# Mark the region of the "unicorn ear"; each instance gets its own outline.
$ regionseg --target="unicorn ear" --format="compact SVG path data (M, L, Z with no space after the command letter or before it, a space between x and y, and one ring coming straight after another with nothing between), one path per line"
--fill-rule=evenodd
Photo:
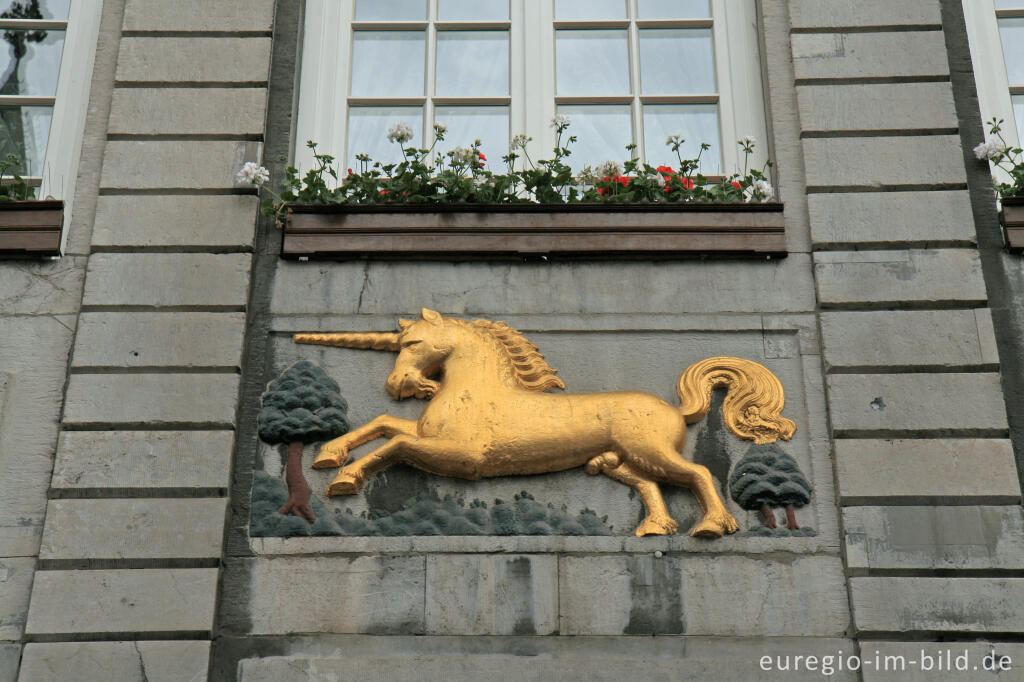
M415 323L411 320L399 319L398 323L401 329L405 329Z
M431 324L438 325L442 324L442 316L438 312L425 308L421 309L421 318L426 321L430 322Z

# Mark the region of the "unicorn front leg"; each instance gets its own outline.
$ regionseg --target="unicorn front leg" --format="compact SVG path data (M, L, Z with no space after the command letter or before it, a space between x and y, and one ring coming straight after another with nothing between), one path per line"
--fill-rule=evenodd
M341 469L327 489L327 496L353 494L360 490L368 477L397 463L403 463L437 475L476 480L480 478L480 467L483 461L483 454L467 451L467 443L433 438L419 438L409 435L397 435L379 448Z
M338 438L332 440L322 446L318 455L312 464L313 468L335 468L343 465L347 461L349 450L381 437L393 438L399 435L404 435L415 437L417 433L417 422L411 420L393 417L389 415L380 415L364 425Z

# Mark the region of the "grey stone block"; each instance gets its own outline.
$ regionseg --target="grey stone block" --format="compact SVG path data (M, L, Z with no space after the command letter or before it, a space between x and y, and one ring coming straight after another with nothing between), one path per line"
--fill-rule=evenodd
M245 321L244 313L157 313L131 312L127 313L85 313L80 316L73 361L74 367L240 367Z
M26 630L30 634L116 633L135 632L208 632L212 629L218 569L147 569L133 570L112 570L69 571L61 570L36 572Z
M130 0L126 3L123 28L127 31L214 31L218 32L241 31L269 31L273 23L275 3L271 0L219 0L215 4L201 0L191 0L169 3L158 0Z
M1007 506L965 506L947 507L911 506L848 507L843 510L847 563L848 568L863 573L869 570L1024 570L1024 512L1019 505Z
M968 310L916 311L829 312L820 315L825 360L829 368L852 367L938 367L989 366L995 368L999 361L994 351L994 337L991 326L991 313L986 309Z
M553 556L505 555L431 555L426 559L426 631L432 634L457 635L543 635L555 633L558 628L558 583L557 558Z
M890 498L956 498L961 502L973 500L980 504L987 501L1012 503L1020 500L1021 494L1011 441L996 439L946 439L936 440L836 440L835 445L835 459L841 499L844 504L883 504ZM975 400L974 395L950 399L951 403L960 404Z
M0 640L20 640L23 634L29 605L36 560L30 557L0 558Z
M105 150L101 187L105 189L192 190L211 189L231 189L236 187L235 175L245 162L252 161L259 162L262 155L262 144L257 142L235 141L178 141L156 140L123 140L108 142ZM189 199L178 199L184 203Z
M966 176L959 137L954 135L927 136L828 138L811 138L803 140L808 186L825 187L843 186L872 187L899 185L920 185L966 183Z
M252 257L247 254L156 254L102 253L93 255L89 260L89 266L83 301L85 305L121 305L163 307L184 306L245 306L248 298L249 272Z
M226 499L109 499L53 500L49 502L39 558L50 559L145 559L168 558L220 558L224 527Z
M248 605L231 605L225 619L237 627L247 627L248 634L337 633L411 634L424 632L425 557L421 556L339 556L321 557L257 559L244 562L250 578L249 589L250 598ZM237 562L229 571L242 568Z
M844 0L791 0L788 4L792 27L797 28L835 28L873 26L894 26L941 25L941 14L938 0L916 0L912 2L893 3L886 0L859 0L855 3Z
M861 643L861 656L872 663L862 669L862 682L887 682L898 679L902 682L959 682L965 680L1000 680L1019 674L1024 658L1024 644L1008 642L960 641L934 642L890 642L873 641Z
M966 303L982 303L988 298L981 270L980 260L976 251L963 249L913 250L879 251L823 252L814 253L816 281L820 303L825 306L872 306L880 308L902 304L929 304L955 302Z
M588 315L610 313L800 312L814 309L813 285L807 254L794 253L784 260L746 262L738 267L734 261L617 263L586 262L547 264L390 262L354 263L279 263L271 305L275 314L352 314L411 315L425 305L449 314L492 316L520 314L580 313ZM761 291L772 291L772 296L751 295Z
M954 105L951 85L945 82L923 83L833 85L810 85L797 87L801 127L805 131L866 131L912 129L943 129L956 128L958 124Z
M58 260L42 261L0 261L0 311L6 315L22 314L31 315L77 314L81 299L81 290L84 277L85 257L65 257Z
M851 193L820 193L807 195L812 241L816 244L840 243L845 244L878 244L888 242L975 242L976 234L968 193L964 191L917 191L911 192Z
M225 82L262 83L267 81L272 39L260 37L238 38L216 38L126 37L121 39L116 75L117 82L158 82L176 83Z
M22 664L20 682L62 682L66 680L93 681L109 680L113 682L206 682L210 643L205 641L119 641L106 642L31 643L26 646Z
M941 432L991 432L1007 430L1006 411L998 373L914 373L901 375L875 374L841 374L828 377L832 424L835 433L849 436L920 431Z
M610 635L673 634L737 636L832 636L845 632L849 619L842 566L838 557L802 557L787 561L757 560L736 556L709 557L697 555L656 557L650 554L627 556L561 556L559 568L560 635ZM780 617L784 613L802 614L798 617Z
M54 450L56 445L67 366L67 359L75 324L73 316L28 316L24 317L0 317L0 451L0 556L33 556L37 553Z
M873 77L944 76L949 74L949 69L943 31L898 31L893 32L843 33L813 33L792 35L791 40L796 79L828 79ZM856 11L860 7L851 5L849 9Z
M240 135L263 136L267 93L266 88L119 88L114 90L108 131L112 134L155 135L159 134L196 135Z
M64 409L64 423L68 425L144 423L155 424L183 423L212 424L228 427L234 423L239 381L238 375L220 374L148 374L140 375L94 374L75 374L70 380Z
M252 247L258 204L257 196L118 196L99 196L92 240L93 246L215 246Z
M56 489L101 488L181 488L200 487L225 488L229 485L231 454L234 436L232 431L117 431L113 432L63 432L60 437L51 486Z
M1019 607L1024 601L1024 578L1005 578L860 577L849 580L855 627L863 632L1018 632L1024 629L1024 611Z
M0 642L0 679L13 681L17 679L22 646L19 642Z

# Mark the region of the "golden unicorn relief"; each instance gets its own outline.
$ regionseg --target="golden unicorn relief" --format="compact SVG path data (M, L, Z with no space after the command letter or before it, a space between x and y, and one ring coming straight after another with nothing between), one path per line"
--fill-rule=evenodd
M687 461L680 455L686 439L686 425L701 420L708 412L714 388L728 388L722 410L727 427L739 437L763 444L791 438L797 426L781 414L785 395L779 380L761 364L737 358L715 357L694 364L682 374L677 388L682 405L677 409L652 394L625 391L587 394L549 394L548 389L566 387L530 341L501 321L448 319L426 308L418 321L400 320L401 333L295 334L295 343L394 351L399 353L385 387L396 400L412 397L430 400L418 421L383 415L324 445L312 465L317 468L343 467L327 488L327 495L357 494L369 476L400 462L434 474L468 479L553 472L582 466L590 475L601 473L637 489L648 514L634 533L638 536L676 533L678 528L661 495L659 483L690 487L705 513L690 535L711 538L738 531L737 522L724 506L706 467ZM389 439L381 447L346 466L350 449L380 437Z

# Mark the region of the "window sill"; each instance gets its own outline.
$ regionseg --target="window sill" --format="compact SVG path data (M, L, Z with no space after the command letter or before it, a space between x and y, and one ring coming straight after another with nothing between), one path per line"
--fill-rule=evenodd
M1024 197L1011 197L1002 199L1002 210L1000 214L1000 219L1004 227L1007 248L1014 253L1024 253Z
M782 203L696 204L587 204L547 205L525 204L423 206L419 205L371 205L351 206L291 205L284 224L281 257L291 259L350 259L375 256L396 256L486 258L580 256L584 257L631 256L674 258L691 256L786 256Z
M35 200L31 201L0 202L0 258L26 258L59 256L62 234L64 211L64 202L57 200Z

